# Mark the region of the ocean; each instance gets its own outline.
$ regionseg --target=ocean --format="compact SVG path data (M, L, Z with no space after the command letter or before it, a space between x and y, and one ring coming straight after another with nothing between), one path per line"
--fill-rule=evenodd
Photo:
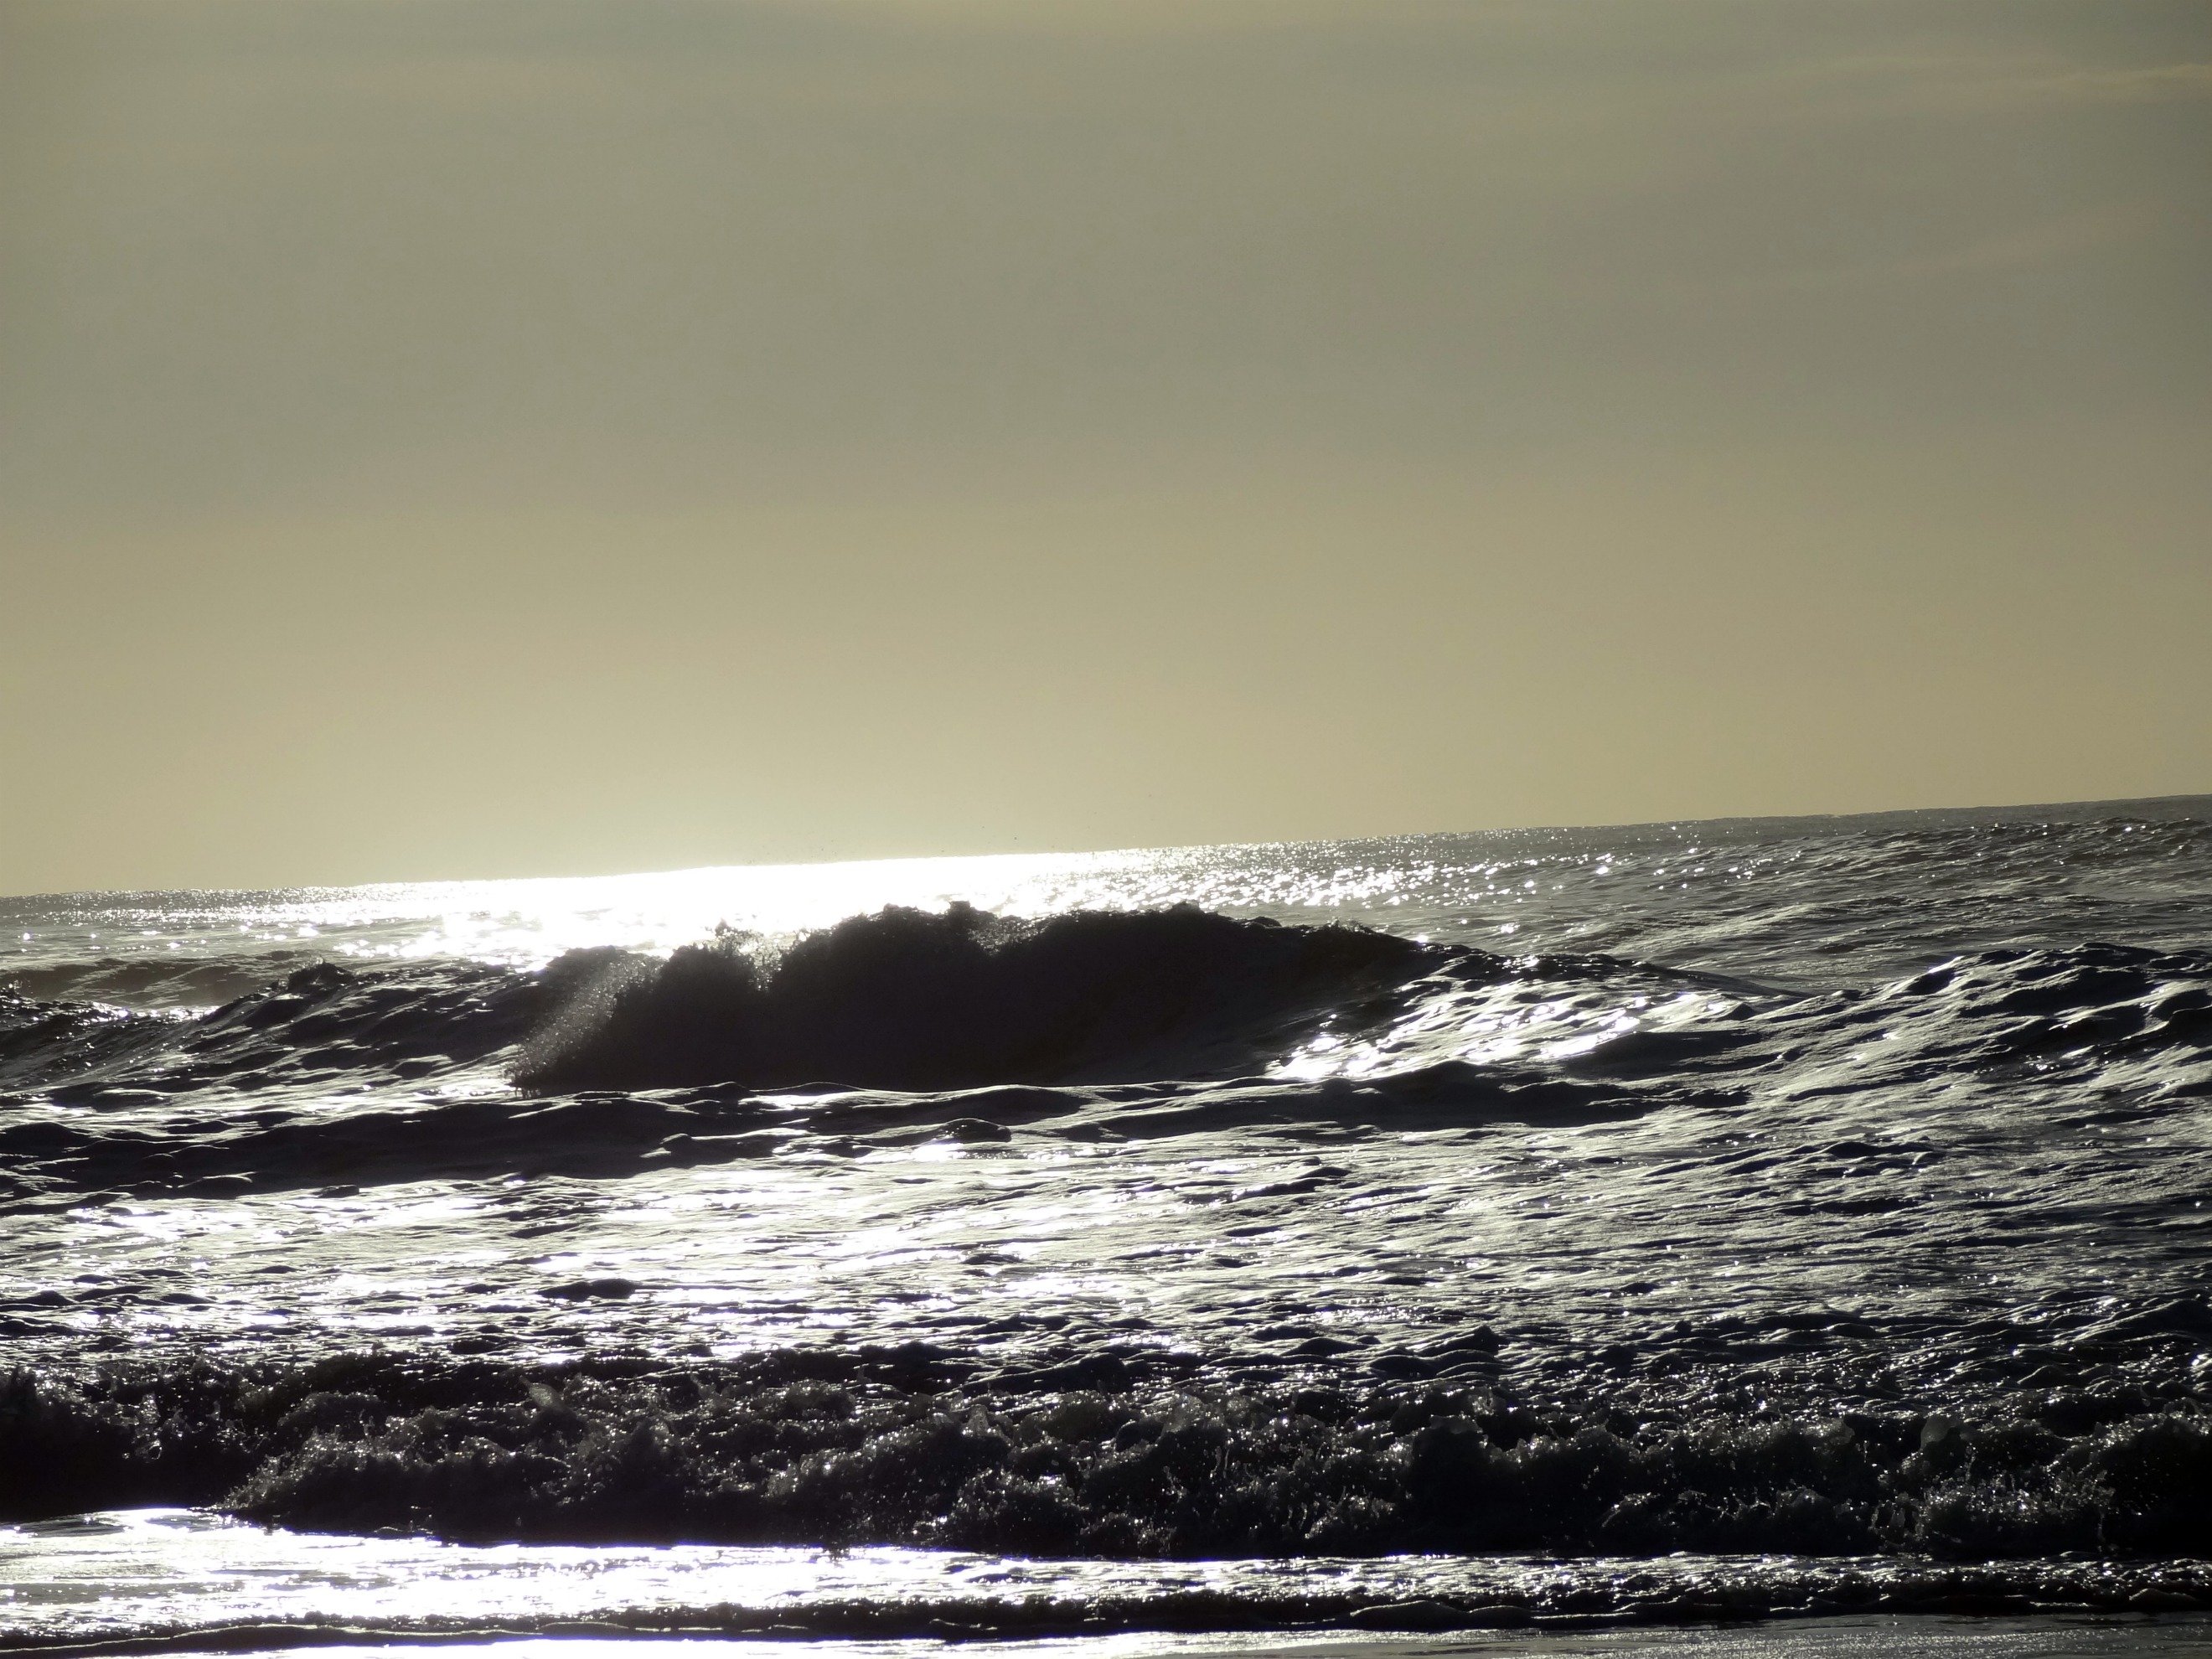
M0 1648L87 1654L350 1644L723 1638L861 1652L1472 1651L1739 1653L1761 1632L1805 1653L2208 1651L2212 1572L2212 797L2080 805L262 892L97 894L0 900Z

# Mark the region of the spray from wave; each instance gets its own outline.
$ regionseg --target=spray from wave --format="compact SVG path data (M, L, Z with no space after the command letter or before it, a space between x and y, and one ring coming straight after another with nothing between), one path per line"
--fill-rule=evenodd
M1395 935L1340 926L1304 927L1230 918L1188 906L1150 912L1076 912L1036 922L1006 919L957 903L943 914L893 908L805 936L779 953L744 937L680 949L662 963L616 951L574 952L555 963L545 977L562 1009L523 1048L516 1079L530 1088L669 1087L725 1083L760 1089L819 1082L908 1090L1235 1075L1256 1072L1330 1017L1374 1020L1395 1009L1408 980L1448 960L1448 953Z
M0 1515L53 1518L94 1504L194 1504L277 1526L514 1540L913 1545L1106 1558L1370 1556L1394 1584L1430 1551L1545 1551L1554 1590L1506 1609L1515 1618L1632 1607L1610 1559L1671 1551L1796 1551L1793 1585L1884 1583L2045 1605L2203 1607L2212 1413L2203 1106L2212 1097L2212 954L2203 949L2203 835L2116 825L2067 833L1763 830L1709 857L1680 836L1423 871L1399 848L1401 884L1354 914L1452 942L1184 909L1106 908L1030 920L884 908L795 939L723 937L670 956L580 951L541 970L447 956L307 963L292 945L228 957L46 956L0 984L0 1198L18 1271L0 1283ZM1243 888L1122 888L1083 902L1140 907L1185 890L1253 909L1295 855L1328 875L1348 854L1235 849ZM1553 906L1549 931L1510 933L1463 891ZM1505 935L1545 949L1505 960L1476 947ZM632 939L686 938L707 908ZM1249 1596L1205 1618L1261 1618Z

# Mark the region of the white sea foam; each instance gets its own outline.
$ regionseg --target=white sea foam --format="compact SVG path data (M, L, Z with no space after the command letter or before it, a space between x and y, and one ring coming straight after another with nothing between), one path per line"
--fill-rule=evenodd
M1366 1559L1388 1580L1394 1551L1551 1552L1589 1616L1638 1616L1611 1565L1625 1557L1788 1548L1797 1578L1762 1582L1768 1610L1813 1612L1843 1562L1911 1608L1928 1572L1977 1572L1974 1605L2193 1606L2212 1461L2211 1215L2211 805L2185 803L1944 815L281 895L149 895L0 901L0 1509L20 1521L135 1504L191 1504L289 1525L490 1538L964 1548L1091 1560ZM1175 1618L1231 1626L1262 1616L1243 1589ZM1386 1600L1483 1605L1407 1579ZM58 1532L12 1545L33 1565Z

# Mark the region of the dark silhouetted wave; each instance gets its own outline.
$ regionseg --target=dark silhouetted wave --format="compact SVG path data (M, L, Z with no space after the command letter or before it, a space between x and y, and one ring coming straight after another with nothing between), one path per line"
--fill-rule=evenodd
M2203 1302L2136 1307L2082 1334L2100 1355L2069 1389L2013 1389L1936 1410L1870 1397L1791 1410L1734 1402L1716 1366L1673 1380L1590 1377L1546 1396L1518 1397L1499 1381L1497 1334L1475 1326L1425 1351L1319 1361L1239 1381L1234 1364L1141 1347L1034 1354L1018 1368L937 1345L775 1350L719 1364L611 1358L550 1365L349 1353L299 1366L118 1365L91 1376L0 1375L0 1461L12 1471L0 1519L147 1504L218 1504L247 1519L313 1530L401 1529L470 1540L928 1544L1028 1554L1151 1556L1370 1554L1415 1551L1924 1553L1945 1559L2201 1553L2212 1549L2212 1422L2171 1356L2212 1328ZM578 1297L628 1295L625 1282L577 1285ZM1875 1332L1798 1333L1846 1345Z
M740 940L686 947L660 963L610 951L572 953L547 971L548 988L565 1006L525 1048L516 1075L529 1088L663 1087L727 1082L759 1089L818 1082L910 1090L1232 1075L1258 1072L1328 1017L1376 1017L1401 1005L1407 981L1449 960L1449 953L1376 930L1235 920L1187 906L1163 911L1073 913L1034 922L1007 920L957 904L944 914L891 908L803 938L783 951L759 954Z

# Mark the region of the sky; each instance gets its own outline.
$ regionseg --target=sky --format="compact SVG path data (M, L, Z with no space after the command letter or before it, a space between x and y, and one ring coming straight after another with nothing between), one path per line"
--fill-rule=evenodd
M582 873L737 862L1171 844L2212 792L2212 6L2181 0L0 0L0 892Z

